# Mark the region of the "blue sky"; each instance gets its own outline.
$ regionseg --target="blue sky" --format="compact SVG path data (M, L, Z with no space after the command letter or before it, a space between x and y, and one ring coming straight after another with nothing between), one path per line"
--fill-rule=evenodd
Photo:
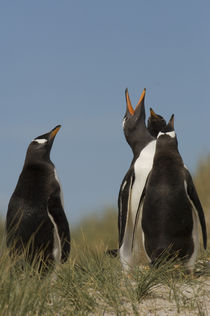
M127 86L134 106L143 88L147 87L146 102L147 114L150 106L167 119L175 112L175 125L179 143L179 148L185 163L193 173L200 158L210 152L210 106L209 102L210 72L210 22L209 18L210 6L209 1L196 1L192 0L180 1L154 0L146 1L70 1L0 1L0 106L1 110L0 121L1 166L0 185L0 212L5 215L9 199L14 189L23 165L27 146L33 138L48 131L58 124L62 125L54 143L51 156L63 185L65 208L69 221L74 224L91 212L101 212L105 206L117 206L117 200L120 184L132 158L131 151L126 142L122 130L122 121L125 110L124 90Z

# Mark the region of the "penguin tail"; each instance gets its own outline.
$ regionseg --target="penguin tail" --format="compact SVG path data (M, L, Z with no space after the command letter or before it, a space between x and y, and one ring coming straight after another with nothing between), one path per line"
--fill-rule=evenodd
M163 248L158 248L152 252L151 259L151 265L157 267L161 264L162 264L166 261L171 258L171 256L169 252L169 249Z
M107 255L113 258L116 257L117 257L119 249L109 249L104 253Z
M159 266L164 264L167 262L173 262L177 260L178 260L179 255L179 251L172 251L171 247L170 246L167 248L158 248L155 250L153 252L151 256L151 265L155 267L159 267Z

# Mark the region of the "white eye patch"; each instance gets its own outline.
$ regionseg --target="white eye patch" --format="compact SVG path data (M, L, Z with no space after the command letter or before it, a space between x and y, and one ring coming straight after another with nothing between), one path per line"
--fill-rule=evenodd
M159 132L159 133L157 137L158 138L162 135L167 135L171 137L171 138L175 138L176 134L175 136L175 131L170 131L172 132L165 132L167 133Z
M45 139L35 139L32 141L38 142L36 143L42 144L48 141Z

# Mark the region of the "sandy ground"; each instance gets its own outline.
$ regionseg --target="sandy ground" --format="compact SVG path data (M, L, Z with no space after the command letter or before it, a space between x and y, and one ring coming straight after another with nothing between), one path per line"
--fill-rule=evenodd
M210 315L210 277L203 276L201 277L195 278L191 285L187 282L180 285L180 286L176 283L174 287L170 286L170 288L161 284L154 287L151 291L149 295L140 302L137 311L140 316L189 316L200 315L205 316ZM128 302L126 307L128 311L125 315L136 315L133 311L131 304ZM116 315L116 313L109 313L107 312L102 314L106 316L112 315Z
M186 285L182 285L178 290L182 295L178 293L176 299L174 299L174 293L171 293L169 288L165 286L160 286L153 290L151 294L139 304L139 311L140 315L154 315L165 316L169 315L173 316L178 315L210 315L210 278L206 279L200 278L200 282L196 285L192 286Z
M183 295L178 295L176 299L174 299L174 294L171 293L169 288L161 285L154 289L152 291L148 296L139 303L138 312L140 316L189 316L200 315L205 316L210 315L210 278L206 279L208 280L201 279L202 285L200 284L193 286L184 285L179 288L179 290ZM125 314L123 313L118 315L137 315L133 311L129 303L127 303L127 308L128 312ZM116 313L112 312L104 312L101 314L100 312L93 315L102 315L106 316L117 315Z

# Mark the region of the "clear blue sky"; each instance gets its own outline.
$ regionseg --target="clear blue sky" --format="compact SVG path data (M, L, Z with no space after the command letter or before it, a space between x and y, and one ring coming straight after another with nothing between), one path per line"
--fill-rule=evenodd
M9 199L14 189L23 165L27 146L33 138L48 131L58 124L63 125L55 140L51 156L63 185L65 207L70 223L75 223L94 210L100 212L104 207L110 205L116 207L119 188L123 177L129 166L132 156L122 131L122 121L125 110L124 90L128 86L132 102L136 103L143 88L147 87L146 102L147 114L150 106L167 119L174 113L180 151L186 164L193 173L200 158L210 152L210 104L209 100L210 88L210 2L189 0L183 1L154 0L136 1L70 1L44 0L30 1L1 1L0 6L0 144L1 151L0 186L0 212L5 215Z

